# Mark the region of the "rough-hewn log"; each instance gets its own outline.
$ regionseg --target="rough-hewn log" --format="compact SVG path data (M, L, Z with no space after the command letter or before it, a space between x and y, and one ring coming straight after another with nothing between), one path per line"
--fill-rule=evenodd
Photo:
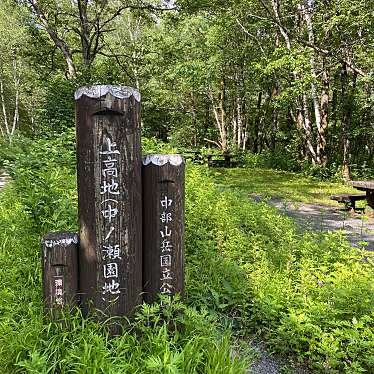
M144 300L149 303L156 301L159 294L170 296L180 293L183 297L184 287L184 165L184 159L178 155L148 155L143 158L143 280Z
M44 308L46 313L51 314L53 318L59 319L62 309L73 307L78 304L78 235L75 233L63 233L50 233L45 236L42 241L42 261L43 283Z
M130 316L141 300L142 284L142 254L141 163L140 122L140 94L133 88L108 86L95 86L80 88L76 93L77 150L79 214L80 230L80 290L84 315L95 309L99 310L109 317L126 315Z

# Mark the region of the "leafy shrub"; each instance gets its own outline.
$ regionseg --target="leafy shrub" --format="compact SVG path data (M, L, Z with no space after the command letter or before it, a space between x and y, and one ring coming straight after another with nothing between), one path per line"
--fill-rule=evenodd
M284 150L270 151L265 151L261 153L257 154L250 152L245 152L242 156L242 163L247 167L268 168L272 169L288 171L292 171L296 172L301 170L301 163L295 158L293 154L283 149Z
M76 181L74 147L74 134L72 131L64 135L32 141L26 138L19 138L16 148L11 150L5 164L5 168L13 179L15 188L26 212L29 213L35 231L40 234L44 234L49 231L68 230L76 230L77 212Z
M198 296L214 310L235 318L243 330L252 329L265 335L275 351L282 353L295 353L301 361L318 371L333 373L370 371L373 367L374 340L373 327L374 286L371 280L373 268L371 257L363 261L365 254L351 248L339 233L308 233L300 237L290 219L279 215L273 208L263 203L258 204L243 201L243 196L232 192L219 193L200 172L193 178L194 171L189 176L188 191L189 195L187 226L191 225L188 239L194 242L187 245L193 252L190 261L197 255L196 265L189 270L194 276L189 275L190 299L195 300ZM206 256L204 250L208 245L215 256Z
M36 114L37 132L43 136L46 134L53 132L60 134L74 127L74 105L75 107L74 94L75 90L81 85L77 80L68 80L61 74L54 74L47 79L41 82L43 92L42 101L39 105L39 109L37 109Z
M168 320L156 306L143 306L137 317L137 329L128 330L123 337L108 342L105 332L92 321L72 318L73 330L68 331L43 323L40 291L39 238L48 231L76 229L76 203L74 159L72 135L66 135L52 140L40 140L27 145L23 154L17 154L9 170L14 178L13 185L0 197L0 242L2 246L0 253L0 280L3 286L0 300L0 366L13 373L16 366L20 372L94 372L103 367L105 372L125 371L151 373L239 373L244 371L243 362L231 358L228 338L220 339L215 320L244 334L254 331L265 335L275 352L296 353L300 360L319 372L340 373L371 372L374 367L374 317L373 313L374 299L371 257L352 249L339 233L299 235L292 222L264 203L245 202L242 195L230 191L220 192L207 174L207 168L188 165L186 192L186 305L179 305L174 310L184 309L182 314L169 312L175 316ZM169 322L182 323L183 329L169 332ZM158 151L156 143L145 141L145 151Z
M245 360L233 357L229 332L217 326L215 316L200 306L199 311L177 302L162 309L157 305L143 305L130 324L124 319L124 334L114 339L109 339L105 327L90 319L82 319L78 311L75 316L67 316L67 323L65 327L55 323L50 323L43 317L41 291L41 270L39 246L41 236L49 231L76 230L76 202L75 167L72 136L68 134L54 139L44 139L24 144L24 153L18 151L7 167L14 180L0 196L0 244L0 280L2 284L0 307L0 364L3 373L66 373L70 372L89 373L117 373L121 372L136 373L216 373L229 374L244 373L248 364ZM153 151L151 142L146 151Z

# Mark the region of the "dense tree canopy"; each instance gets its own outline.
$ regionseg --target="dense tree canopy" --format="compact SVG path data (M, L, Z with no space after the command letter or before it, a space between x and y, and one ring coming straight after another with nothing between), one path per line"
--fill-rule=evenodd
M263 0L215 1L75 0L52 1L48 0L5 0L0 5L0 57L1 111L0 120L1 136L8 139L19 129L37 134L44 131L63 131L65 127L73 125L73 91L79 85L101 82L136 86L143 93L143 125L145 134L187 146L218 146L223 152L236 151L266 152L291 160L317 165L341 167L345 176L349 178L350 166L370 163L374 155L373 94L373 2L353 0Z

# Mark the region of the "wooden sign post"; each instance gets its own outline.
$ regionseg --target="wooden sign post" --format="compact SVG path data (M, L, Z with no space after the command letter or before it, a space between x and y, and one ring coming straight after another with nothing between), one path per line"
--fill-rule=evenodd
M140 93L132 88L111 86L94 86L80 88L76 93L77 149L79 218L80 226L80 249L79 254L80 276L80 288L83 312L87 314L94 309L99 310L109 317L131 315L135 307L141 302L142 284L142 255L141 164L140 115Z
M156 301L159 294L170 296L178 293L183 295L184 289L184 161L180 155L148 155L143 158L143 168L142 172L143 178L143 282L144 300L149 303Z
M49 233L42 239L42 261L43 283L44 308L47 315L51 313L52 317L56 319L60 318L60 312L67 307L72 307L78 304L78 235L75 233Z

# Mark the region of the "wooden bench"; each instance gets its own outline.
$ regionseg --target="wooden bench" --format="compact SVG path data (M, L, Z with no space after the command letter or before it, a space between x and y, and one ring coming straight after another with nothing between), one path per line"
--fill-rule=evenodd
M181 152L185 159L188 160L188 159L194 162L201 163L202 163L203 159L202 155L200 151L183 151L185 152Z
M207 156L206 154L207 162L208 166L213 167L226 167L228 168L233 167L237 167L239 164L239 162L236 155L226 154L208 154Z
M337 201L339 203L344 203L347 210L351 209L355 210L356 209L355 205L356 201L363 200L367 199L365 194L341 194L339 195L331 195L329 199Z

